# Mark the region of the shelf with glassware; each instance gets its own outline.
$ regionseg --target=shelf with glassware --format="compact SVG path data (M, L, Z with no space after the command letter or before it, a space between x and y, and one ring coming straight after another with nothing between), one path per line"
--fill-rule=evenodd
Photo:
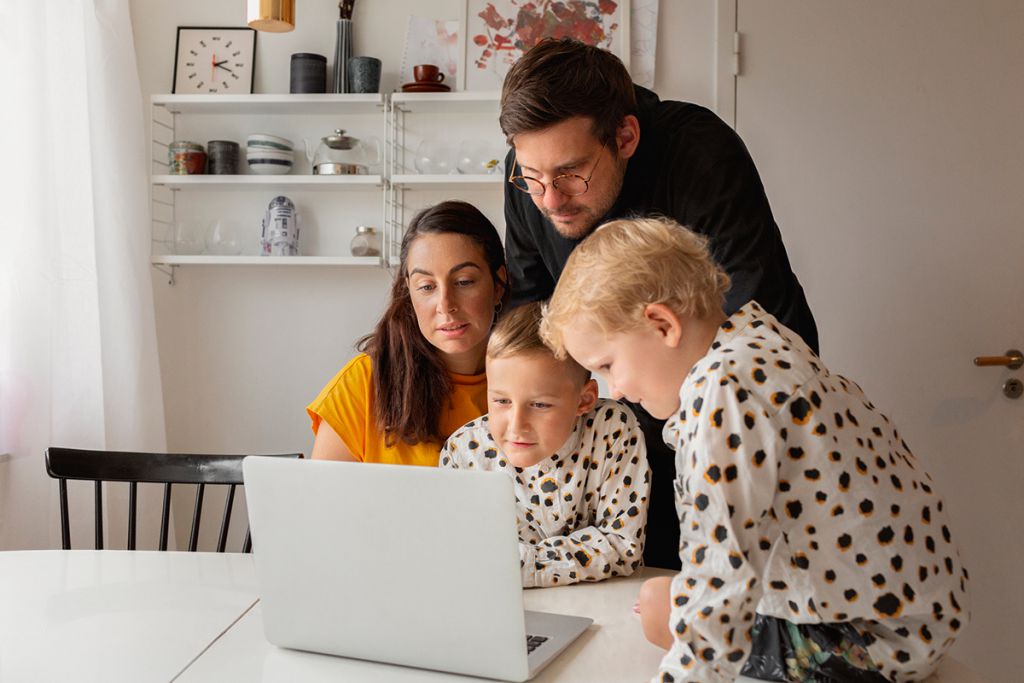
M392 93L387 100L387 143L386 166L387 180L384 243L389 265L395 265L408 214L411 208L406 192L448 191L451 198L500 201L506 147L497 128L500 94L496 91L463 91L438 93ZM486 121L487 129L474 140L470 120L480 124ZM458 138L458 142L446 141L445 135Z
M151 101L153 136L152 213L154 250L150 260L154 265L174 268L183 265L273 265L346 266L388 265L384 258L322 255L275 257L248 255L176 254L170 232L174 230L179 195L201 192L218 199L231 193L248 191L315 192L325 199L309 198L314 211L330 202L335 192L376 193L383 198L378 219L384 227L382 254L394 253L405 223L405 191L450 191L455 197L465 190L478 197L481 190L500 198L499 150L504 150L497 138L487 146L491 167L470 159L478 168L468 170L454 157L435 168L416 164L406 138L406 114L440 117L451 115L486 116L497 121L499 98L498 92L456 92L452 93L416 93L321 95L153 95ZM179 116L202 117L208 124L203 134L222 128L209 121L241 119L280 122L279 128L286 130L300 124L308 127L311 117L378 116L383 113L384 132L383 173L370 175L343 174L335 175L291 174L259 175L251 172L234 175L170 175L166 156L169 142L179 137ZM425 149L433 142L421 141Z
M380 94L308 95L275 94L269 95L155 95L151 97L152 149L151 201L152 239L151 263L174 279L174 268L185 265L381 267L382 256L349 256L349 236L337 233L338 215L349 217L350 211L339 211L339 192L356 197L344 200L345 207L359 205L351 216L352 228L361 223L381 225L386 180L379 170L336 164L322 175L307 172L315 165L318 136L355 120L383 132L385 96ZM278 194L291 194L304 217L326 228L310 248L313 254L281 256L252 254L254 243L244 235L252 232L252 220L234 218L255 212L248 197L262 191L267 199ZM213 137L240 141L236 173L179 175L172 173L170 143L183 137L206 141ZM287 157L280 168L256 167L245 153L254 138L262 138L267 148L286 143L285 154L265 155ZM185 223L203 223L199 231L209 233L182 240L176 235ZM211 245L216 227L234 223L234 235ZM295 155L291 138L303 140L303 132L313 141ZM288 139L267 134L247 135L255 130L283 131ZM376 163L383 170L383 143L377 143ZM312 166L303 173L294 172L304 166L303 151ZM360 141L346 137L342 140L354 144Z

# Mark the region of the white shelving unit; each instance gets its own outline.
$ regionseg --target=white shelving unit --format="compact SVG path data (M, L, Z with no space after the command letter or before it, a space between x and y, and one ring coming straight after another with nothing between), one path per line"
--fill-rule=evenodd
M152 264L173 266L186 265L223 265L246 266L309 266L314 265L329 266L380 267L381 263L379 257L327 256L296 256L292 257L270 256L224 256L202 255L168 255L153 257Z
M387 104L387 197L385 213L385 244L389 247L385 252L389 265L397 265L398 251L406 222L406 192L421 190L500 190L504 174L470 175L453 174L437 175L415 173L407 159L409 148L407 137L407 117L417 115L450 115L461 114L489 116L496 120L499 113L500 91L469 91L465 92L431 93L394 93L389 96Z
M309 115L330 114L339 112L352 114L381 112L385 102L384 94L263 94L241 95L176 95L166 94L152 96L151 102L154 107L161 107L173 114L203 114L248 115L257 114L280 115Z
M364 190L368 188L383 187L383 177L378 175L342 175L330 176L308 175L194 175L190 176L172 175L154 175L151 180L153 187L165 187L170 189L209 190L213 191L275 188L301 190L322 190L329 191Z
M501 174L483 175L429 174L398 174L391 177L391 185L413 189L441 189L465 187L500 187L504 179Z
M454 197L466 190L500 190L503 175L418 175L406 161L406 116L417 114L439 115L454 114L482 115L497 118L499 107L499 92L458 92L450 93L335 94L155 95L151 98L152 144L151 205L154 241L151 265L168 274L173 285L176 267L185 266L273 266L386 267L392 263L406 222L405 191L430 190L451 190ZM271 257L247 256L178 255L158 252L169 251L167 236L175 221L179 202L187 194L189 202L207 202L231 192L265 191L310 191L316 193L380 192L382 233L382 257L322 256ZM324 176L304 174L266 175L167 175L167 145L179 136L179 117L279 117L346 117L352 115L382 115L385 133L383 175L356 175ZM301 160L302 148L296 148L297 159ZM320 200L312 199L313 211ZM165 240L155 238L161 230ZM244 140L240 142L244 156Z
M493 114L497 116L499 109L500 91L464 91L462 92L432 93L393 93L388 97L392 108L407 113L460 113Z

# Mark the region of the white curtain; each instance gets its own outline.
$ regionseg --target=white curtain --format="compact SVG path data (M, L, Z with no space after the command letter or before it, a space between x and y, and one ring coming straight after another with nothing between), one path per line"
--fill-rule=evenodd
M49 445L130 450L165 450L166 442L150 275L147 170L148 145L127 0L0 0L0 243L0 550L60 547L57 486L45 473L43 451ZM72 518L84 511L86 523L72 528L75 547L91 547L91 485L88 491L73 500ZM111 545L124 547L123 513L110 520Z

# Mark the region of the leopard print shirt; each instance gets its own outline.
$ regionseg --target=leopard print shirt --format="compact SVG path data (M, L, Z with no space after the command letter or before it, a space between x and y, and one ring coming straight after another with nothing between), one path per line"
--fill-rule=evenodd
M919 680L930 674L968 620L967 577L951 534L943 503L930 478L886 416L876 410L855 383L830 372L799 338L753 301L724 322L706 356L695 364L681 387L679 412L665 424L664 440L676 450L676 504L681 526L680 554L684 569L672 580L670 628L676 638L654 681L734 681L750 651L750 631L755 612L797 623L850 622L862 633L871 659L885 677L892 681Z
M643 435L630 408L610 399L600 399L592 411L577 418L570 438L556 453L533 466L519 469L508 461L490 434L487 415L467 424L450 437L441 451L439 467L504 471L514 482L523 587L545 587L631 575L640 565L642 560L650 478Z

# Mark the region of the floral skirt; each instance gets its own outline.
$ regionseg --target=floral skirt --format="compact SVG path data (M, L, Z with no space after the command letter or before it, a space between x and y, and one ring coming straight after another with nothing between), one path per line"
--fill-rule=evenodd
M752 634L753 642L752 652L741 673L748 677L770 681L805 681L819 683L843 682L860 683L885 683L888 679L882 675L868 653L865 637L850 623L796 624L784 620L757 614Z

